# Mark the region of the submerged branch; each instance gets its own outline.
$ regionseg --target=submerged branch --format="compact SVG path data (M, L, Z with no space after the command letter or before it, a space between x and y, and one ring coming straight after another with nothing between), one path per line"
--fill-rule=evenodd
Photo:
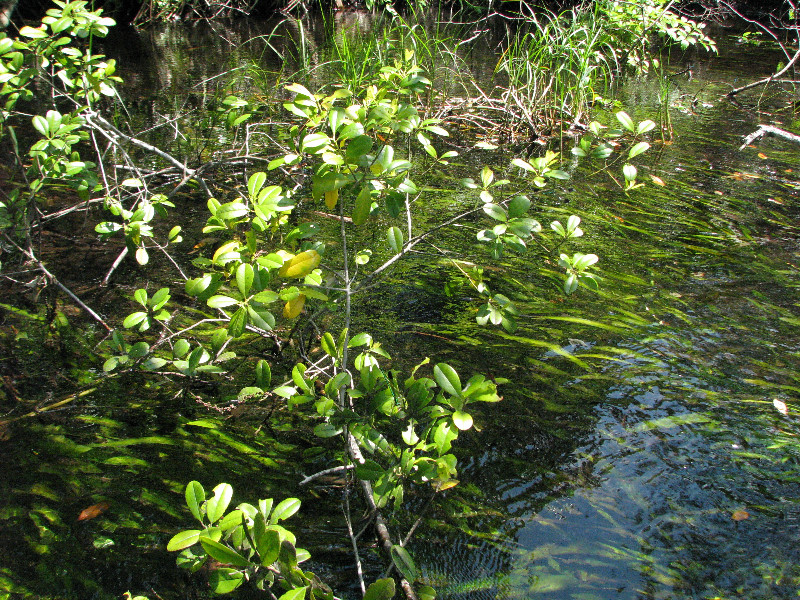
M30 260L35 263L37 267L46 278L50 282L56 285L70 297L75 303L103 326L107 331L111 332L112 328L90 307L81 300L68 288L57 279L35 255L31 248L22 248L7 235L4 234L5 239L9 242L20 252L26 256Z
M750 134L745 138L743 143L739 150L742 150L756 140L768 134L774 135L795 143L800 143L800 136L797 135L770 125L759 125L759 128L754 132Z
M342 465L335 467L323 470L306 477L300 481L298 485L303 486L320 477L327 475L344 472L355 469L355 466L351 464L352 465Z
M794 67L794 66L800 58L800 47L798 50L787 64L780 70L774 74L768 77L734 89L728 92L725 96L729 99L732 99L741 92L758 86L765 85L780 79L785 73Z

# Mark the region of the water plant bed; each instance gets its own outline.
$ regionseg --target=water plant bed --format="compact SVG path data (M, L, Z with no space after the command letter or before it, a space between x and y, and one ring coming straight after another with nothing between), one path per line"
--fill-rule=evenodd
M693 48L659 56L640 44L615 54L626 34L609 31L608 13L535 14L526 24L461 44L472 32L452 22L430 28L401 15L342 14L278 22L154 28L105 47L120 60L119 71L93 47L91 77L70 91L62 76L31 70L56 98L16 98L0 131L7 155L0 211L0 442L5 468L0 484L0 598L206 598L225 591L235 598L412 598L691 599L789 598L798 595L800 325L797 145L787 136L751 135L758 131L796 132L793 89L780 82L736 93L750 113L722 97L745 75L754 80L774 70L775 47L685 23ZM56 61L45 30L21 35L40 56ZM87 18L100 33L111 24L78 6L65 35ZM0 56L7 73L15 69L14 48L2 38ZM573 39L569 62L556 51Z

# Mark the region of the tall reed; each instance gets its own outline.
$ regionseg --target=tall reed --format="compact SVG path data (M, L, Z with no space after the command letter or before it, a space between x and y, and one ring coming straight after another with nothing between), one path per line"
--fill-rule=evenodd
M501 85L501 97L506 106L506 121L510 129L518 135L527 128L533 135L541 128L553 123L576 123L586 114L596 96L605 94L611 86L618 71L617 53L595 12L583 9L574 9L559 15L550 13L530 18L527 28L514 34L508 32L507 45L496 66L495 73L504 75L506 79Z

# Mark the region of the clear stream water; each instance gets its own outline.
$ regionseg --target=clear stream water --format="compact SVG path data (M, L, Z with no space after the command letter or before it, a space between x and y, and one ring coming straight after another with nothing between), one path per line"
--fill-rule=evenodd
M543 223L575 212L584 219L586 249L600 255L604 282L599 295L583 292L564 301L537 262L508 260L504 271L513 279L492 278L495 289L515 298L526 316L515 335L476 326L469 291L446 266L411 263L395 274L380 297L368 298L360 318L402 364L426 356L509 378L501 404L485 406L475 419L482 430L463 437L460 484L428 517L412 547L423 580L437 587L441 598L471 600L501 598L592 599L790 599L800 595L800 409L800 251L800 148L772 137L739 151L742 138L767 121L798 130L785 96L769 93L744 99L774 116L735 107L720 98L730 86L768 73L778 59L769 50L735 45L733 36L720 29L721 58L693 57L693 78L673 77L667 90L674 140L657 141L639 170L647 188L627 195L569 162L574 175L566 188L549 190L533 202ZM16 422L0 442L4 465L0 487L0 598L118 598L125 590L166 598L206 597L200 578L188 579L165 551L166 540L190 519L182 504L182 486L195 477L209 487L220 481L232 482L240 500L295 493L304 501L298 535L314 556L314 569L351 589L353 578L337 508L338 492L297 490L293 461L315 452L313 440L295 430L291 414L280 425L259 429L260 420L201 426L186 423L209 415L178 415L155 385L137 390L135 378L106 383L88 402L49 417ZM163 98L175 97L241 59L229 43L254 32L171 29L143 34L117 47L125 77L140 89L145 110L164 115ZM42 361L41 339L17 328L9 343L17 366L52 382L64 368L75 377L92 363L88 353L50 347ZM654 118L662 108L658 77L627 82L621 103L637 119ZM101 501L110 503L105 513L90 521L75 521L81 509ZM674 58L668 72L682 71L684 57ZM4 324L20 318L4 308ZM84 335L66 325L62 337ZM511 156L501 153L491 161L500 165ZM650 174L666 182L664 187L650 183Z

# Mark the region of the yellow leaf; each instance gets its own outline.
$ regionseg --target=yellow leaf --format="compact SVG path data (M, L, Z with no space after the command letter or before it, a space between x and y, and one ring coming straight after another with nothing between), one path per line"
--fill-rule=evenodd
M654 175L650 175L652 182L658 185L663 187L666 185L664 181L659 177Z
M325 192L325 203L328 209L333 210L337 203L339 193L338 190L333 190Z
M738 510L732 513L732 519L736 521L740 521L748 519L750 515L747 511L743 510Z
M762 159L764 159L768 158L766 154L762 153L758 153L758 157Z
M283 316L288 319L294 319L301 313L306 299L305 295L301 294L286 303L283 312Z
M454 479L450 479L440 482L436 487L438 491L444 491L448 489L452 488L458 485L459 481Z
M279 271L279 276L287 278L300 278L306 276L318 266L321 260L321 255L315 250L306 250L286 261Z

